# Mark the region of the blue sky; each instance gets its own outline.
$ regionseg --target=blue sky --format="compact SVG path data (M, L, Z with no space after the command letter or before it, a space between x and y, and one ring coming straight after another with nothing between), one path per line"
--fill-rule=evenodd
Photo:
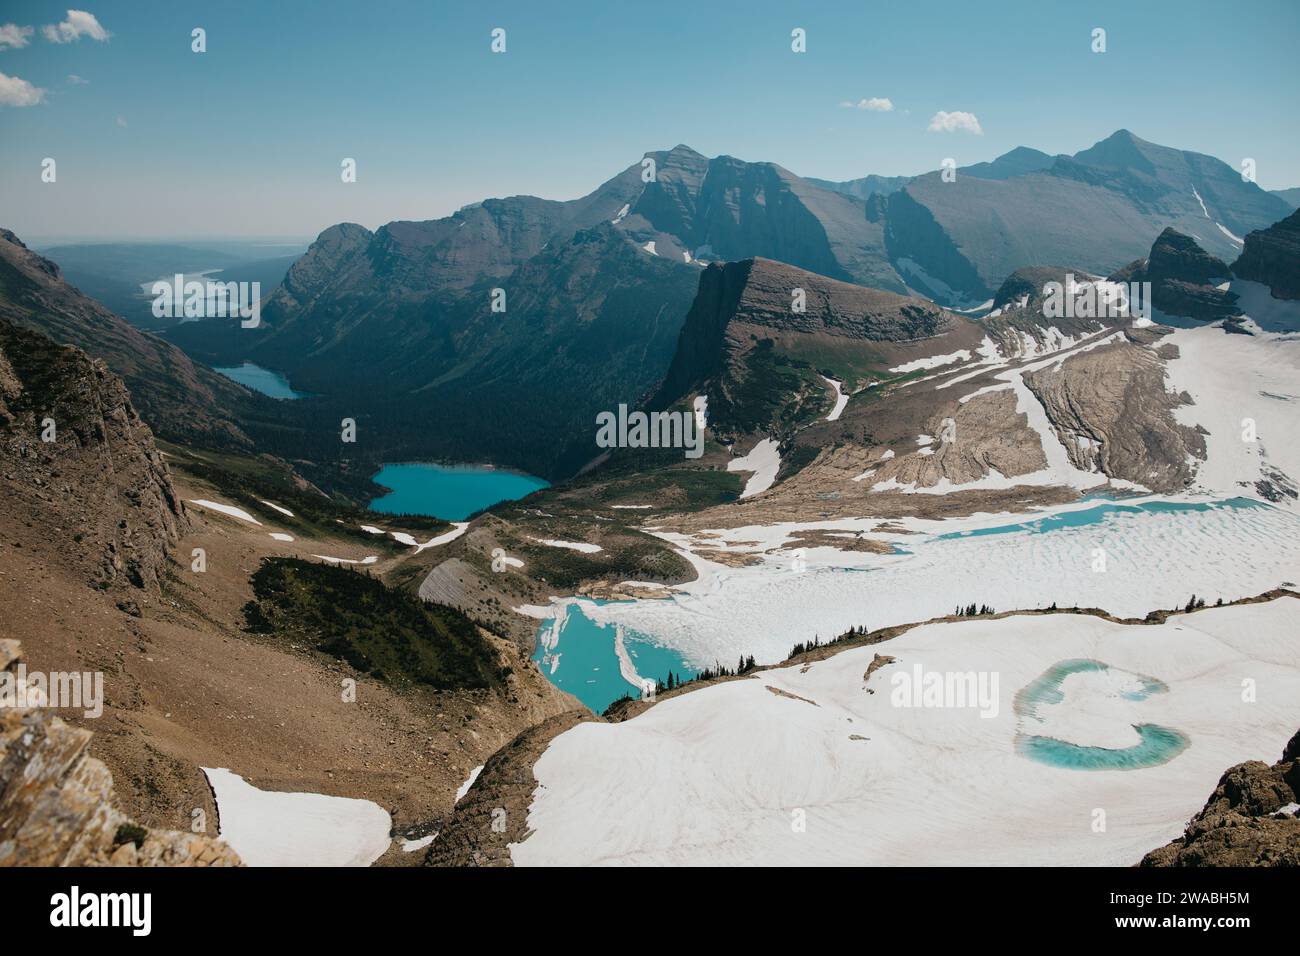
M802 175L838 179L933 170L946 155L965 165L1025 144L1051 152L1074 152L1123 127L1157 143L1214 154L1233 165L1252 156L1265 189L1300 185L1300 2L1256 0L1235 13L1223 3L1180 2L787 2L700 0L693 2L350 2L282 0L220 3L5 0L0 26L0 101L41 98L34 106L0 105L0 224L33 237L311 236L334 222L434 218L488 196L530 193L558 199L580 196L651 150L685 143L706 154L774 161ZM50 43L41 27L69 21L67 2L80 3L111 36ZM983 133L927 129L938 111L973 113ZM341 184L338 165L345 156L358 161L358 182ZM489 52L493 27L507 29L507 53ZM208 52L191 53L190 30L206 28ZM890 111L843 107L872 97L891 101ZM1107 53L1090 52L1092 28L1107 29ZM57 183L39 182L44 157L57 160ZM807 30L807 53L791 53L790 32ZM4 42L6 24L18 27L18 45Z

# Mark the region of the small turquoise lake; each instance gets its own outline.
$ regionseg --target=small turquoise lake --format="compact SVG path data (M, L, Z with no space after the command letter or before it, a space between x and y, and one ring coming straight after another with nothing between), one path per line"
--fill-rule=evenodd
M1017 733L1015 745L1019 754L1034 761L1058 768L1076 770L1130 770L1157 766L1173 760L1189 746L1190 740L1179 730L1151 723L1132 725L1140 740L1133 746L1117 749L1079 745L1052 737L1021 732ZM1039 719L1040 707L1066 706L1062 684L1073 674L1088 672L1108 672L1112 668L1103 662L1090 659L1071 659L1054 665L1018 693L1013 704L1023 726L1030 726ZM1168 693L1168 685L1154 678L1123 671L1136 679L1139 687L1119 693L1127 701L1140 702L1155 694Z
M371 479L392 491L371 501L370 510L392 514L420 514L453 521L463 520L474 513L499 502L520 499L550 484L543 479L522 473L478 465L445 465L426 463L387 463Z
M298 399L309 397L309 393L298 392L291 387L287 378L278 372L263 368L252 363L246 362L237 367L214 367L214 371L247 387L273 398L282 399Z
M543 674L557 687L572 694L595 713L600 714L611 704L625 695L640 696L641 690L623 676L616 648L617 633L614 626L598 624L586 616L580 605L570 604L563 616L543 622L537 634L537 648L533 656ZM623 646L636 673L643 679L666 682L669 672L682 680L691 679L697 673L675 651L652 643L643 636L625 628L623 632Z

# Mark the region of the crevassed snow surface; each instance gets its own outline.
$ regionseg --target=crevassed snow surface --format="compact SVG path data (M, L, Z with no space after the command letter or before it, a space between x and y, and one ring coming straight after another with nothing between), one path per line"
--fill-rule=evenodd
M556 737L534 766L538 787L528 814L529 837L509 848L516 865L683 864L1133 865L1148 851L1178 836L1227 768L1248 758L1274 762L1296 727L1300 697L1300 653L1293 638L1300 623L1300 601L1285 597L1265 604L1205 610L1157 626L1119 625L1088 616L1015 617L922 626L881 645L846 651L819 662L767 672L668 699L628 722L581 724ZM1087 743L1133 743L1133 717L1179 731L1190 744L1168 762L1138 769L1079 770L1047 765L1020 754L1014 743L1024 720L1013 706L1015 695L1048 670L1074 658L1162 680L1169 690L1136 702L1115 682L1080 681L1060 703L1073 712L1050 729ZM985 718L977 708L900 706L894 677L919 665L927 671L997 674L996 714ZM873 673L868 694L862 676L877 651L898 659ZM1258 700L1243 703L1242 683L1256 681ZM1093 831L1098 807L1106 812L1105 832Z
M220 822L220 835L249 866L369 866L389 848L390 814L372 801L311 793L263 791L246 782L241 776L223 768L203 768L216 800Z
M753 472L741 493L740 498L748 498L770 488L775 481L780 465L779 442L771 438L766 438L756 444L747 455L729 460L727 471L746 471Z

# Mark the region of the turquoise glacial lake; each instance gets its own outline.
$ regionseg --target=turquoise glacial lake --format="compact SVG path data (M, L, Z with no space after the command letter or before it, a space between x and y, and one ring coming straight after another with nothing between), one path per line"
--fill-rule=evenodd
M1116 749L1079 745L1051 737L1017 732L1016 751L1026 758L1054 767L1076 770L1129 770L1156 766L1169 762L1189 746L1190 740L1178 730L1150 723L1132 725L1140 740L1130 747ZM1040 706L1067 706L1061 686L1071 674L1092 671L1103 672L1111 670L1108 664L1092 659L1073 659L1059 662L1016 694L1014 709L1023 726L1029 726L1037 719ZM1168 692L1167 685L1155 678L1134 674L1141 686L1120 695L1126 700L1141 701L1153 695Z
M478 465L445 465L426 463L385 464L371 479L392 491L371 501L370 510L393 514L420 514L455 521L463 520L473 513L499 502L520 499L550 484L543 479L522 473Z
M580 605L570 605L556 636L551 634L556 622L548 619L539 629L537 647L533 660L554 685L572 694L595 713L600 714L611 704L625 695L640 696L640 690L623 677L615 648L616 632L613 626L598 624L586 616ZM624 647L638 675L644 679L666 682L670 671L683 681L697 674L675 651L652 643L642 635L624 628ZM548 651L544 640L553 636L553 645Z
M239 367L214 367L213 370L247 387L273 398L282 399L297 399L309 397L309 393L298 392L291 387L287 378L278 372L263 368L252 363L245 362Z
M1117 514L1202 512L1212 510L1269 508L1268 504L1253 499L1233 498L1211 502L1179 502L1157 501L1129 504L1109 502L1091 507L1053 514L1040 518L1005 525L936 535L935 540L950 540L962 538L1013 533L1040 533L1099 524L1109 516Z

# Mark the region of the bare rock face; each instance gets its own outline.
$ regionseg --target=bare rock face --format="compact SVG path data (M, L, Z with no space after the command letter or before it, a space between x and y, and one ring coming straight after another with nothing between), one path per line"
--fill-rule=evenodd
M1191 318L1207 322L1233 318L1241 314L1235 293L1217 287L1231 277L1231 270L1222 260L1204 251L1194 238L1167 227L1157 238L1147 260L1130 264L1111 277L1117 281L1145 281L1151 283L1152 305L1167 315Z
M1086 271L1080 268L1049 266L1020 268L1006 278L995 294L992 311L979 320L1003 357L1026 357L1059 349L1066 339L1080 340L1104 329L1112 321L1090 316L1083 308L1070 309L1068 314L1049 316L1047 306L1047 285L1054 282L1071 291L1073 299L1079 300L1085 295Z
M1204 808L1189 823L1183 836L1147 854L1139 864L1146 867L1237 866L1300 866L1300 807L1300 731L1288 743L1279 762L1271 766L1259 761L1249 761L1230 768L1223 776Z
M1166 390L1163 362L1158 353L1140 342L1149 337L1139 328L1131 339L1077 354L1060 363L1025 374L1024 381L1042 403L1074 466L1086 471L1099 471L1111 477L1132 481L1159 493L1181 491L1195 476L1188 456L1204 460L1207 452L1202 434L1175 421L1172 412L1186 401Z
M156 592L168 550L188 523L149 427L141 420L121 380L76 348L57 345L44 336L0 320L0 490L10 503L10 513L30 515L29 526L39 534L66 538L67 555L83 565L91 582L99 587L134 587Z
M1268 285L1274 298L1300 300L1300 209L1289 216L1266 229L1250 232L1245 236L1243 252L1232 266L1233 273L1240 278Z
M0 706L0 866L241 866L239 858L224 842L201 835L170 831L148 831L134 824L114 807L112 775L101 762L86 755L93 733L72 727L41 706ZM17 683L13 668L22 653L17 641L4 640L0 642L0 670L6 680Z
M936 439L930 445L914 453L893 457L879 463L870 477L871 487L892 482L919 488L932 488L944 481L954 484L964 484L988 477L994 471L1008 478L1034 473L1046 467L1047 463L1038 434L1029 426L1027 416L1017 411L1015 393L1008 388L976 396L950 410L952 441L943 441L940 437L944 431L942 414L936 415L927 425L931 430L925 433Z

